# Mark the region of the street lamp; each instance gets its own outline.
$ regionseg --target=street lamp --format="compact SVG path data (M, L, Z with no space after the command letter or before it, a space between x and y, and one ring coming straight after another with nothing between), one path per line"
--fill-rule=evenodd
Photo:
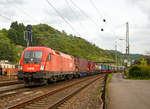
M123 51L120 52L122 52L121 59L121 63L123 66L123 61L126 62L123 58L123 54L124 56ZM121 38L118 40L122 41L126 41L127 40Z
M116 66L118 62L117 57L117 39L115 42L115 56Z
M124 40L125 42L125 39L121 39L121 38L117 40L115 40L115 62L117 66L118 64L118 60L117 47L117 42L119 41L123 41ZM120 56L121 60L121 65L123 63L122 56L121 54L121 58ZM122 51L120 52L122 53Z

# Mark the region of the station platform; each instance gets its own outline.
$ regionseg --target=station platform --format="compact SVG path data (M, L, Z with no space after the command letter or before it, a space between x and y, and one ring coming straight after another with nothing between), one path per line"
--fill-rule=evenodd
M106 104L106 109L150 109L150 80L133 80L123 79L121 74L117 73L115 74L114 74L108 86L108 97L109 101L107 105Z

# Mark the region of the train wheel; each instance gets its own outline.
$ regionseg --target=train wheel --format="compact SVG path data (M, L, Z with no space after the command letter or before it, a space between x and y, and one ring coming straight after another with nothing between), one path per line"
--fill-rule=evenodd
M65 76L63 74L61 77L61 80L64 80L65 78Z
M44 85L48 85L48 80L46 79L44 79L43 82Z
M57 77L56 76L52 76L54 77L50 77L52 78L50 79L52 82L56 82L57 81Z
M67 79L71 80L73 77L73 75L67 75Z
M81 76L79 74L75 74L74 76L75 78L79 78Z

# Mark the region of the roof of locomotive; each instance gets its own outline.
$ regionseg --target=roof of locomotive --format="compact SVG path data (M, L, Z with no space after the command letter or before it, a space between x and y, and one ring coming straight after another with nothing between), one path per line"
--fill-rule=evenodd
M39 46L32 46L34 47L29 47L23 50L26 51L30 51L43 50L41 51L45 50L48 50L52 53L54 53L54 49L53 51L51 48Z
M73 56L66 54L63 53L52 49L47 47L35 46L31 47L29 47L23 50L26 51L30 51L35 50L33 51L40 50L49 51L50 53L56 55L60 55L65 58L68 58L69 59L73 57Z

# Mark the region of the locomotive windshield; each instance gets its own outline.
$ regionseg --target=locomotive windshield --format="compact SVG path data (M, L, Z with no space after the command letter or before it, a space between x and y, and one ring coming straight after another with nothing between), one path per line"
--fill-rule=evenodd
M43 52L41 51L26 51L24 54L24 63L41 63L42 57Z

